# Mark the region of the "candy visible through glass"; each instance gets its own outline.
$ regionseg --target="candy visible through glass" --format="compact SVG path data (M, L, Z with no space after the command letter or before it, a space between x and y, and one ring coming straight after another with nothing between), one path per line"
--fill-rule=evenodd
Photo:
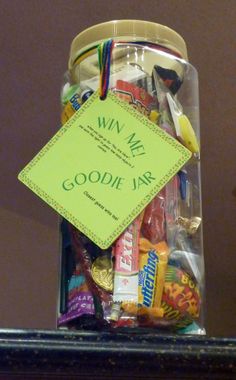
M139 217L129 226L109 250L103 251L85 236L64 220L62 221L63 251L61 264L62 268L61 305L58 321L59 326L77 329L84 328L97 329L103 326L109 328L128 327L161 328L177 331L197 321L200 313L201 298L199 286L201 280L199 252L194 251L192 243L199 232L201 221L200 216L192 215L190 210L191 180L188 175L188 167L181 170L154 198ZM195 155L199 153L199 144L191 124L177 98L179 90L184 82L184 73L181 78L174 70L155 64L151 73L146 72L139 63L129 57L128 64L120 67L112 72L112 53L118 44L110 40L98 46L100 78L100 98L104 100L109 87L109 79L111 74L111 90L119 97L151 120L155 125L176 138ZM65 87L62 96L62 125L86 102L98 86L98 76L94 75L80 84L72 83ZM171 56L173 60L177 59L174 53L152 43L150 47L157 52ZM145 52L149 43L140 41L130 45ZM78 64L82 62L82 57L77 58Z

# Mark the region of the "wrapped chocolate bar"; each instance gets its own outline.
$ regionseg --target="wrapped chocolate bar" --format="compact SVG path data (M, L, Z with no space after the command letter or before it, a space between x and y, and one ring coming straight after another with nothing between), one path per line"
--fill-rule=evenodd
M137 20L120 20L97 25L82 32L72 42L69 59L69 65L61 92L61 129L20 174L19 178L63 217L62 228L60 297L58 315L58 327L72 329L108 329L113 331L138 329L142 331L150 329L179 333L204 331L203 310L204 288L204 273L202 229L200 167L200 135L198 101L198 78L196 69L189 63L185 42L179 34L163 25Z
M154 245L144 238L140 238L139 278L139 313L140 324L144 319L146 324L151 324L153 318L163 318L164 312L161 304L165 280L165 276L167 268L169 250L166 243L164 241Z

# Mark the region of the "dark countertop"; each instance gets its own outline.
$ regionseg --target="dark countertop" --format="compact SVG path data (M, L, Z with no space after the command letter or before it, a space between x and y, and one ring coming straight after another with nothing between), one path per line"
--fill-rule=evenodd
M5 330L0 330L0 380L21 379L58 379L62 378L71 380L76 379L182 379L236 379L236 339L230 338L210 338L202 336L179 336L148 334L126 333L92 332L74 332L51 330Z

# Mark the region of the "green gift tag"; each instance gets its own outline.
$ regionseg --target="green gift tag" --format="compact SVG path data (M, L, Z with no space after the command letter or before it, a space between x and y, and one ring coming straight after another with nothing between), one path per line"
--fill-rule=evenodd
M162 188L179 170L190 158L191 154L187 149L145 117L115 95L109 92L106 100L102 101L96 92L85 103L21 172L18 178L34 192L99 246L104 249L110 246L114 241Z

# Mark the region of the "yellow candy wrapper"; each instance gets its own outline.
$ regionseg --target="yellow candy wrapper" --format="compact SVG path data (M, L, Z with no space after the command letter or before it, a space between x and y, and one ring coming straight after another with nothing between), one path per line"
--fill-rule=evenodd
M66 105L64 107L61 116L61 122L63 126L74 114L81 106L81 100L79 94L74 94L70 99Z
M169 251L167 244L163 241L155 245L151 244L147 239L141 238L140 241L139 268L139 284L138 302L140 307L139 310L139 315L143 315L147 314L154 317L162 317L164 313L163 309L161 307L161 302L165 279L165 275L167 267Z

